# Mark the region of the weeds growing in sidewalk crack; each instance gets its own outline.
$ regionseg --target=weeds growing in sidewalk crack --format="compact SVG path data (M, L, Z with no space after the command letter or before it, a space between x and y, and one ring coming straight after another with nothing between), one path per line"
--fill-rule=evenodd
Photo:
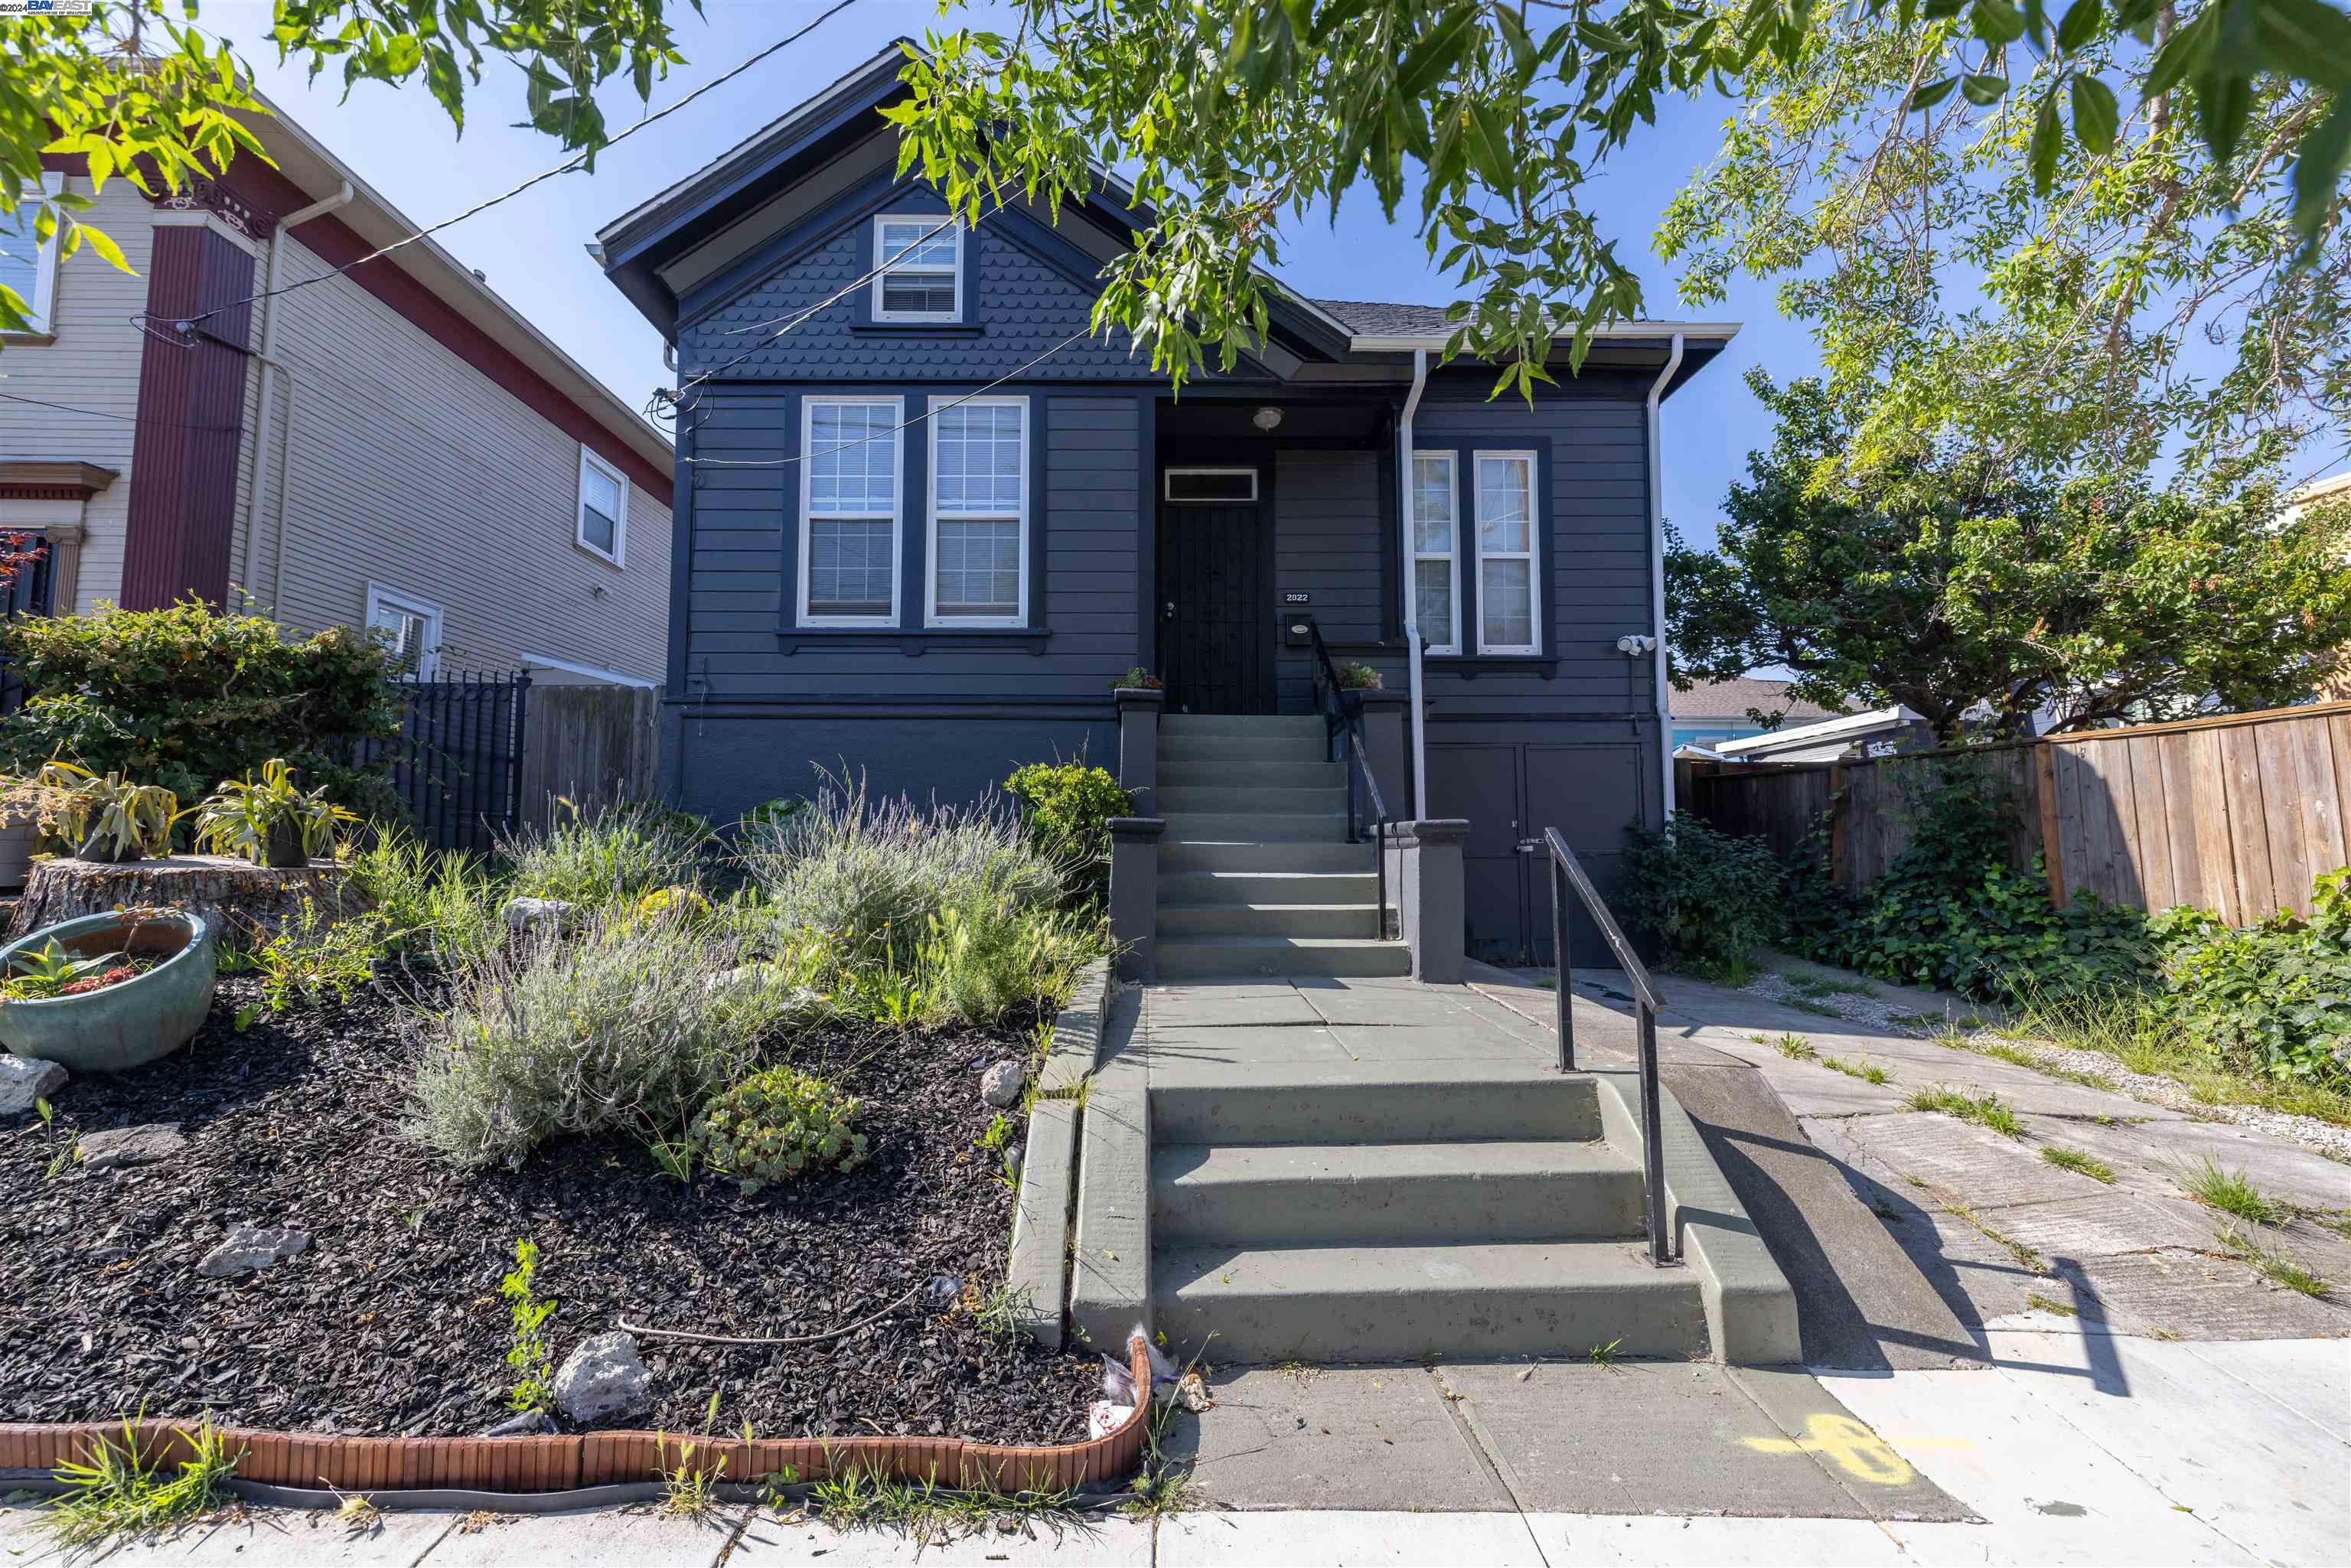
M2001 1103L1995 1094L1971 1097L1949 1089L1940 1087L1915 1092L1906 1103L1909 1110L1946 1114L1981 1126L2010 1138L2021 1138L2024 1130L2009 1107Z
M1876 1064L1851 1061L1834 1056L1823 1055L1820 1059L1820 1064L1839 1072L1874 1084L1882 1085L1889 1082L1889 1075L1884 1068Z
M2068 1304L2059 1301L2037 1292L2029 1292L2025 1299L2025 1304L2028 1309L2046 1312L2055 1315L2070 1318L2078 1317L2078 1310Z
M2266 1244L2257 1236L2231 1224L2220 1229L2217 1238L2223 1249L2250 1264L2270 1281L2309 1297L2324 1300L2332 1296L2331 1283L2281 1249Z
M2084 1176L2105 1185L2113 1185L2116 1179L2112 1167L2085 1153L2053 1145L2045 1145L2040 1153L2043 1162L2053 1166Z
M2260 1226L2276 1227L2286 1218L2278 1205L2263 1194L2245 1172L2224 1173L2210 1157L2204 1158L2199 1169L2183 1175L2180 1184L2189 1196L2212 1208Z
M2049 1271L2046 1262L2035 1249L2008 1236L1984 1221L1964 1204L1951 1203L1946 1205L1946 1211L1961 1219L1988 1239L2003 1248L2021 1267L2034 1274L2046 1275Z

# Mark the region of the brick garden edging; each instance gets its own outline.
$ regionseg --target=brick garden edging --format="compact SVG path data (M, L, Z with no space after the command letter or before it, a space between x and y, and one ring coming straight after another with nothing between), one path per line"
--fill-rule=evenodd
M803 1482L863 1473L959 1490L1059 1491L1122 1479L1137 1468L1145 1440L1152 1373L1147 1349L1139 1337L1129 1342L1130 1366L1143 1397L1123 1425L1102 1437L1072 1444L1033 1446L979 1443L958 1438L877 1437L751 1439L627 1431L513 1437L378 1437L305 1435L235 1427L219 1429L229 1451L245 1450L234 1479L249 1483L355 1493L443 1490L529 1495L661 1479L681 1468L723 1475L728 1482L750 1485L787 1469ZM125 1423L0 1424L0 1470L55 1470L68 1462L89 1463L99 1448L120 1444ZM135 1419L128 1426L149 1459L173 1462L193 1457L189 1423Z

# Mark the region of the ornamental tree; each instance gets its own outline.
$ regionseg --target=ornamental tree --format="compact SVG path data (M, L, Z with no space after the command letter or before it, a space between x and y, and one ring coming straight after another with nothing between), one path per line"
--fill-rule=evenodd
M2318 507L2289 518L2264 487L2223 499L2156 491L2137 481L2103 477L2022 479L1985 454L1917 444L1874 466L1867 480L1820 481L1869 411L1837 402L1817 380L1775 388L1757 371L1750 382L1781 419L1774 447L1750 455L1749 483L1731 486L1714 555L1672 541L1667 562L1673 676L1680 686L1777 664L1792 672L1794 695L1835 706L1904 704L1925 716L1941 740L2028 734L2035 712L2053 709L2058 730L2281 706L2304 698L2341 665L2351 634L2351 507Z

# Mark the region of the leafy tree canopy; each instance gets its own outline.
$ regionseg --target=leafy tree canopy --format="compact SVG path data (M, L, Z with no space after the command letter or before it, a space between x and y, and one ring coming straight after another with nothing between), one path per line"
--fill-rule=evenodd
M2060 713L2060 729L2189 716L2211 700L2237 711L2301 700L2339 665L2351 635L2351 507L2314 508L2289 520L2279 514L2273 492L2255 486L2231 500L2196 500L2119 478L2024 479L1980 453L1916 446L1877 468L1868 485L1816 486L1819 465L1847 447L1869 410L1839 401L1817 380L1776 388L1758 371L1750 383L1781 420L1773 448L1750 456L1750 482L1731 487L1716 555L1672 543L1666 563L1674 679L1682 686L1777 664L1793 672L1795 695L1832 706L1907 704L1949 741L1967 732L2017 735L2044 705Z

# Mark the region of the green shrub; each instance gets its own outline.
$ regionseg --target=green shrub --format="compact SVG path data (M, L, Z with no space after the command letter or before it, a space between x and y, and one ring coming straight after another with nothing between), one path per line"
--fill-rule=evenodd
M1982 999L2050 998L2136 988L2153 977L2154 955L2141 914L2080 891L2063 912L2051 907L2041 861L2022 871L2010 864L2005 800L1989 779L1955 768L1912 798L1911 836L1880 879L1855 894L1834 889L1815 871L1797 873L1785 902L1792 921L1792 946L1800 955L1895 982L1949 989Z
M1079 762L1031 763L1016 769L1006 782L1007 792L1018 803L1022 821L1040 849L1048 856L1074 868L1098 866L1107 859L1110 846L1109 820L1133 813L1133 799L1106 770Z
M352 854L348 862L352 885L382 919L388 950L423 955L443 965L479 956L504 941L503 908L509 893L479 858L456 850L435 851L402 829L380 835L366 848Z
M2303 1080L2336 1092L2351 1092L2351 866L2322 874L2314 881L2313 915L2307 920L2284 912L2242 930L2232 930L2207 912L2179 907L2155 917L2149 928L2163 955L2161 976L2166 1010L2179 1029L2222 1065L2238 1071Z
M363 739L392 737L399 730L398 692L380 643L349 628L331 627L300 642L288 641L276 622L258 616L222 615L193 601L159 611L107 609L90 616L22 616L0 622L0 660L24 675L27 700L0 723L0 773L26 774L54 758L162 786L186 800L202 800L219 784L281 757L337 803L381 820L396 820L402 808L386 779L350 767L355 747Z
M925 1022L987 1025L1040 998L1056 1007L1067 1001L1081 968L1102 950L1100 920L1089 915L999 898L951 905L932 917L914 966Z
M909 970L933 915L948 907L969 908L981 904L1053 904L1063 890L1061 869L1029 841L1000 799L989 798L968 809L940 804L920 809L904 798L870 801L862 784L829 779L811 809L781 821L746 827L739 852L743 869L765 898L769 919L784 929L826 933L842 967L858 970Z
M709 838L706 824L654 804L622 804L590 812L565 810L547 831L519 835L501 846L514 867L514 895L558 899L590 908L635 904L655 890L696 881L700 853Z
M712 1092L740 1075L749 1055L800 1004L788 975L775 966L752 964L739 943L673 922L643 922L618 912L594 918L577 938L494 948L462 966L448 1010L429 1019L412 1088L413 1135L462 1167L518 1163L543 1141L560 1134L627 1132L651 1139L681 1132Z
M825 1169L847 1169L863 1161L868 1140L852 1126L862 1103L822 1080L789 1067L774 1067L755 1074L713 1098L695 1119L688 1135L695 1155L710 1169L736 1179L747 1197L768 1186L784 1185Z
M1743 984L1752 950L1776 939L1783 926L1782 870L1765 840L1725 835L1694 816L1677 815L1662 832L1637 827L1629 831L1620 904L1629 925L1656 939L1664 963Z

